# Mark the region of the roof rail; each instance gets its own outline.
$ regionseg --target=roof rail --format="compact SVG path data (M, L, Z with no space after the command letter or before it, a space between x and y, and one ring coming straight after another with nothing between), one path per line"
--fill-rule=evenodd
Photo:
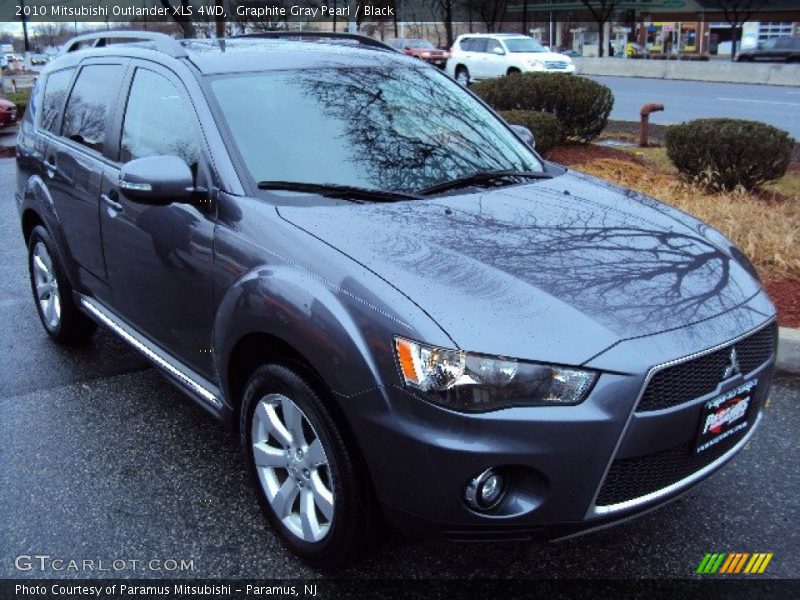
M380 41L370 37L358 34L351 33L322 31L318 32L310 31L285 31L270 31L229 36L234 39L259 38L268 38L306 39L310 41L329 39L355 42L364 46L387 51L397 52L397 50L386 44Z
M177 58L189 57L187 51L178 41L163 33L155 32L129 31L104 31L106 32L91 33L78 36L71 39L65 44L62 53L66 54L80 49L81 45L87 43L94 48L108 46L108 40L121 39L133 42L153 42L157 50Z

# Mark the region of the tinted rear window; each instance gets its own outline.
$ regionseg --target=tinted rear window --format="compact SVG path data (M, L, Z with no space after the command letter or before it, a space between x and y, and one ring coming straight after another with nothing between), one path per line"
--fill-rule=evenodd
M61 112L65 104L68 91L68 87L74 72L74 67L53 72L48 75L45 84L44 97L42 107L41 128L57 134L56 130Z
M65 112L61 135L102 153L108 115L113 108L122 83L125 68L120 65L90 65L82 68L74 85Z

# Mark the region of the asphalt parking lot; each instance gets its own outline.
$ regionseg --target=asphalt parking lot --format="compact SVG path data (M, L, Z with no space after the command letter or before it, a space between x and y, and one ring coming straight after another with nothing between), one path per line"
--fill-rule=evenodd
M207 418L204 412L176 391L135 353L106 331L99 331L90 347L70 352L51 345L39 324L28 285L25 255L13 200L14 161L3 159L0 168L0 407L0 577L74 577L88 574L46 570L23 573L15 568L15 556L44 554L63 559L193 561L193 571L137 570L114 574L129 577L322 577L286 552L265 525L241 463L236 438ZM736 460L710 480L666 507L615 528L560 543L483 545L409 541L394 535L356 567L338 573L338 577L385 578L691 577L706 552L774 552L765 577L800 578L800 477L797 432L800 427L800 378L778 378L760 431Z

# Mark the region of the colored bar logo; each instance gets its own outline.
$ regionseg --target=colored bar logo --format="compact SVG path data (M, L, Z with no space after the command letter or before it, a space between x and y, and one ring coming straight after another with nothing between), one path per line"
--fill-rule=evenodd
M696 574L759 574L764 573L773 556L773 553L706 553L696 570Z

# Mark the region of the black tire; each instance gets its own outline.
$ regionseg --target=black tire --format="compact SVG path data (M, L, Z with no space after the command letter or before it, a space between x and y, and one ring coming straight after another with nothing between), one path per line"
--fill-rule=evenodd
M376 520L369 480L359 454L353 443L349 441L338 419L311 384L294 371L282 365L271 364L259 367L250 378L244 391L240 416L240 437L246 465L258 495L261 506L270 523L288 549L315 567L338 567L353 561L375 541ZM333 496L333 516L326 534L320 541L306 541L290 530L277 515L268 499L256 467L252 446L252 429L255 410L261 400L271 394L280 394L292 400L301 410L321 442L327 459Z
M35 305L41 322L47 333L56 343L64 345L75 345L84 344L93 335L98 325L82 312L75 303L72 288L66 274L63 261L57 247L48 231L45 227L38 225L32 230L28 243L28 263L31 288ZM60 315L56 323L52 322L47 318L40 302L34 272L34 252L39 244L44 245L52 264L52 271L57 287L58 298L60 307Z
M507 76L518 75L522 74L521 73L520 69L514 67L510 67L507 72Z
M460 65L455 68L455 80L461 82L460 77L462 75L465 79L465 86L467 86L471 83L469 71L466 66Z

